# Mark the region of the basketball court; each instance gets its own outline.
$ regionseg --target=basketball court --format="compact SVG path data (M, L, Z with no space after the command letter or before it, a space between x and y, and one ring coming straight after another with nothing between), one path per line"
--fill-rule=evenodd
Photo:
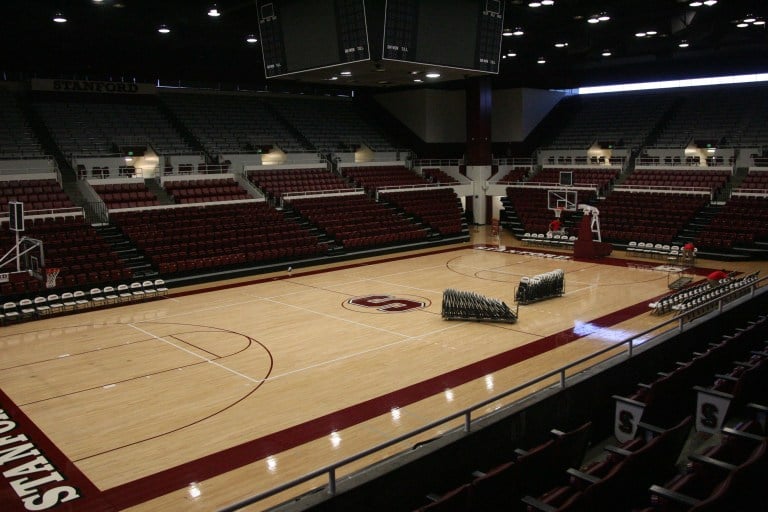
M654 265L614 258L576 261L567 253L524 248L503 232L497 239L485 228L473 234L473 243L177 289L163 298L10 325L0 330L0 410L1 510L214 510L274 487L427 424L652 327L669 318L650 315L649 302L668 292L669 272ZM517 323L446 321L441 316L441 298L445 289L467 290L512 304L520 278L557 270L565 272L564 295L519 307ZM342 476L461 425L456 421L345 467ZM265 509L328 482L321 478L258 503L252 510ZM519 395L488 405L488 413L523 396ZM760 265L738 264L732 270L759 271ZM720 262L699 262L700 276Z

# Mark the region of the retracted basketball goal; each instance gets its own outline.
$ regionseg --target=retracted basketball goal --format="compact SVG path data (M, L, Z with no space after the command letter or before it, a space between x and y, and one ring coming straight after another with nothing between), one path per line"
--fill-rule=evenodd
M42 240L21 235L24 231L24 210L23 203L10 200L8 217L9 229L15 233L16 239L16 244L0 257L0 276L5 276L7 280L14 280L9 275L14 274L27 273L43 281L47 287L54 287L59 273L61 269L54 267L46 267Z

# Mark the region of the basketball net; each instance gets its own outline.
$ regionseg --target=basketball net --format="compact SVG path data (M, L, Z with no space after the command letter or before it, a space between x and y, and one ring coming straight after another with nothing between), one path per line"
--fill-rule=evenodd
M61 268L51 267L45 267L45 284L46 288L50 289L56 287L56 280L60 272Z
M560 207L554 209L554 214L555 218L561 218L561 214L564 209L565 208Z

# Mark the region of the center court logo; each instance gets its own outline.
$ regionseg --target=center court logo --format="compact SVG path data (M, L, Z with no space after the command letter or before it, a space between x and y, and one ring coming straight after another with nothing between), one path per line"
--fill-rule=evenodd
M432 302L425 298L414 296L404 296L382 295L371 295L351 298L344 302L343 306L347 309L363 312L372 313L400 313L423 309L429 306Z

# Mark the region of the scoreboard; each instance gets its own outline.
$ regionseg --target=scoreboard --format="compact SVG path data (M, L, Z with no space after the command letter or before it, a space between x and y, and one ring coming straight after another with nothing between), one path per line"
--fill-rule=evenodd
M367 60L388 60L449 67L498 74L501 49L504 4L503 0L256 0L265 72L265 76L269 78Z
M387 0L385 15L383 58L388 59L498 73L501 48L501 37L504 13L501 0Z
M258 17L266 78L370 59L364 0L257 0Z

